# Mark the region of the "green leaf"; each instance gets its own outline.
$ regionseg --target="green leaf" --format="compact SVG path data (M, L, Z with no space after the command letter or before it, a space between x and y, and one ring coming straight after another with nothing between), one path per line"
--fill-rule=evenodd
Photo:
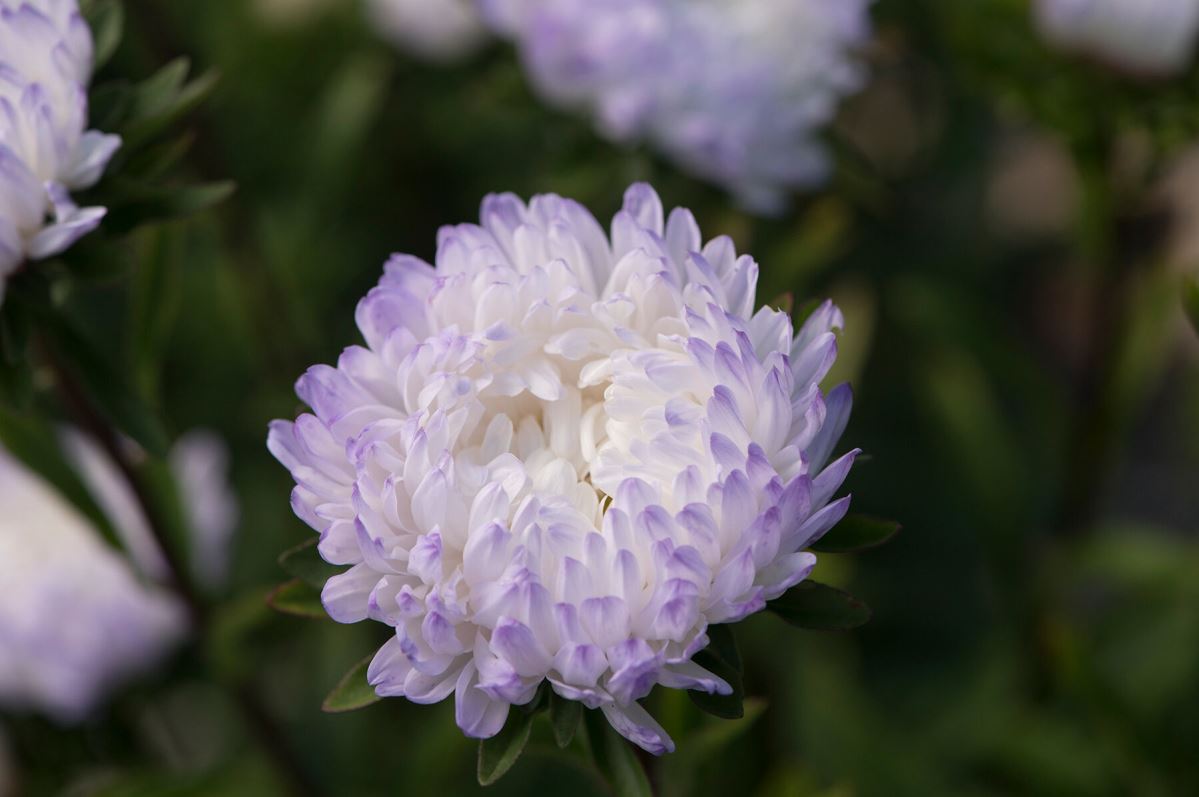
M1188 276L1183 279L1182 292L1182 305L1193 328L1199 333L1199 278L1192 276Z
M181 298L180 261L183 240L176 229L160 228L148 231L149 239L146 253L140 258L133 285L133 305L130 317L133 370L142 395L157 395L161 365L179 308Z
M338 683L323 701L321 708L325 713L340 713L356 710L373 704L381 700L367 680L367 672L374 655L372 653L360 661L340 679Z
M740 719L744 714L744 691L740 656L731 627L727 625L713 625L708 628L709 646L692 657L694 662L726 681L732 689L732 693L727 695L711 694L697 690L688 690L687 695L695 705L705 712L723 719Z
M715 654L732 669L740 673L743 667L739 650L732 625L726 624L709 625L706 632L709 639L709 645L707 649Z
M510 710L506 723L499 733L493 738L480 740L478 751L477 778L480 785L487 786L496 782L516 763L528 742L535 713L518 710Z
M266 601L269 606L279 612L294 616L312 619L329 619L320 600L320 591L298 579L294 579L278 586L267 596Z
M236 188L236 184L230 180L211 183L181 186L154 186L126 184L117 188L113 197L104 197L110 210L105 222L106 231L119 234L129 231L146 222L154 222L187 216L209 208L228 198Z
M570 745L576 733L583 711L583 705L577 701L565 699L555 693L551 693L549 711L555 742L559 748L564 749Z
M849 553L865 551L882 545L898 534L902 527L898 522L862 515L848 515L820 539L810 547L814 551L828 553Z
M336 569L328 564L320 557L317 546L319 540L315 537L283 552L278 558L278 564L290 575L318 589L322 588L329 578L336 574Z
M96 0L85 7L86 20L92 31L94 46L93 69L98 70L105 65L115 52L122 38L124 23L124 8L119 0Z
M164 457L168 448L168 437L156 413L135 392L121 374L93 345L90 339L74 327L60 314L48 313L41 320L41 328L48 333L52 350L64 368L77 381L78 385L63 385L64 391L70 393L78 389L82 390L87 402L96 404L101 413L120 430L131 437L154 457Z
M190 82L184 83L190 68L189 59L182 57L169 63L152 76L133 88L125 126L120 131L130 149L157 134L200 104L212 91L218 81L218 75L214 72L209 72Z
M805 580L777 599L768 603L767 608L774 612L787 622L798 627L811 630L848 630L861 626L871 618L871 611L864 603L845 592L817 582Z
M618 797L654 797L645 772L629 743L612 728L599 709L585 711L585 725L592 755L597 768Z

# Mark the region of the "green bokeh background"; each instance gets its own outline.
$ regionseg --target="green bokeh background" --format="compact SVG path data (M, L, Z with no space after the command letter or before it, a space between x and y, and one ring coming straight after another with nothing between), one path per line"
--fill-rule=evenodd
M1195 340L1180 308L1180 286L1197 265L1175 255L1174 243L1195 221L1159 187L1199 128L1199 72L1151 82L1044 48L1020 0L879 0L869 89L848 103L828 136L839 163L835 180L776 219L754 218L647 150L614 146L597 138L584 120L546 108L528 89L511 48L496 44L455 66L421 64L375 38L352 2L333 0L288 20L246 0L126 0L125 40L97 80L143 78L177 55L222 76L216 92L184 125L196 137L181 172L191 180L235 179L238 192L216 209L169 227L168 277L144 291L158 229L134 234L129 272L103 281L71 281L65 306L137 383L172 432L208 427L227 439L242 513L229 587L214 597L213 634L179 652L160 673L121 692L95 720L71 729L31 716L2 718L28 794L276 794L289 788L228 695L251 689L280 720L283 740L321 794L451 795L475 793L475 746L454 727L450 703L427 708L392 699L351 715L323 715L318 705L343 672L386 639L385 627L308 621L270 613L262 596L284 577L274 557L311 533L288 509L289 476L264 449L267 421L297 414L294 378L357 340L352 310L393 250L431 258L439 225L473 219L486 192L562 192L609 219L629 181L651 180L667 204L692 207L707 235L727 233L762 263L760 299L834 297L849 318L832 382L852 379L858 400L844 443L867 451L849 479L857 511L899 519L905 531L889 545L858 556L822 556L815 577L847 588L874 607L873 622L849 635L800 632L762 614L738 626L752 708L743 721L705 717L683 695L655 693L648 702L678 742L679 752L649 764L661 795L1179 795L1199 793L1199 406ZM547 727L537 726L530 751L490 794L605 794L594 774L554 748ZM998 190L1012 153L1029 140L1057 158L1014 195ZM1033 221L1016 231L1002 221L1025 206ZM149 326L134 297L157 308Z

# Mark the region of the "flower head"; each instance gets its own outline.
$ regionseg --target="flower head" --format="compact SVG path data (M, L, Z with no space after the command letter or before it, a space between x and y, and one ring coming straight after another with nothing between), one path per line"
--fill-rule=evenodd
M453 61L469 54L477 49L485 40L486 32L475 6L475 0L370 0L369 8L372 19L380 32L406 51L431 61Z
M1152 75L1175 73L1186 67L1192 55L1199 26L1199 0L1037 0L1035 7L1036 19L1045 36L1063 47L1081 52L1134 72Z
M46 483L0 447L0 567L0 584L4 585L4 600L0 602L0 707L39 710L61 722L75 722L89 715L115 686L155 665L187 631L187 617L181 602L152 582L166 580L168 566L132 491L108 456L89 437L67 428L61 433L62 452L117 535L127 559L101 541L98 531ZM225 447L209 432L189 432L170 451L171 470L180 487L181 508L190 521L196 576L212 586L225 568L225 554L238 510L227 483Z
M92 37L75 0L0 0L0 301L3 298L3 279L27 258L38 259L57 254L97 226L105 211L100 207L78 208L68 192L94 185L120 143L119 137L85 129L87 121L87 89L92 67Z
M93 526L43 481L0 448L0 561L0 581L4 586L4 598L0 603L0 705L10 709L37 709L62 722L74 722L86 717L114 686L155 663L180 638L187 624L182 605L164 591L144 583L126 561L102 542Z
M369 667L369 680L380 695L434 703L454 693L459 726L470 736L488 737L500 731L511 705L526 703L544 680L561 696L601 709L619 732L655 754L674 748L666 734L638 703L655 685L726 693L730 685L690 660L706 645L708 624L736 622L803 579L816 562L805 548L844 516L849 498L832 501L857 452L825 465L848 418L851 394L845 385L824 394L819 385L835 358L840 313L826 302L795 332L788 314L767 307L754 312L758 264L723 236L704 243L691 212L676 208L666 220L658 196L646 185L633 185L608 234L583 206L552 194L525 203L511 195L491 195L482 203L481 222L442 228L434 266L407 255L392 256L379 283L358 305L356 319L367 345L346 348L336 367L314 366L298 382L297 391L314 413L273 423L267 445L297 480L291 506L320 535L319 552L328 562L350 568L327 582L321 598L331 617L344 623L373 619L396 629Z
M867 0L481 0L489 22L517 42L535 84L552 101L590 111L604 134L618 141L649 140L693 174L723 185L754 209L774 210L783 204L787 192L823 181L829 167L817 131L832 118L841 97L860 86L862 71L850 52L868 35Z

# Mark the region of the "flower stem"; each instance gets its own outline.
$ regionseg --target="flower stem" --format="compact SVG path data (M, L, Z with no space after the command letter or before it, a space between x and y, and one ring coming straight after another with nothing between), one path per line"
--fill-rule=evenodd
M52 373L59 398L78 426L99 444L108 457L115 465L132 492L167 566L167 585L185 605L196 637L201 643L210 635L209 608L176 547L171 542L163 514L149 487L139 471L138 464L122 441L118 432L101 414L52 346L39 339L36 343L39 354ZM218 678L221 682L248 728L291 792L299 797L309 797L320 793L297 757L287 743L281 727L247 682L230 683Z

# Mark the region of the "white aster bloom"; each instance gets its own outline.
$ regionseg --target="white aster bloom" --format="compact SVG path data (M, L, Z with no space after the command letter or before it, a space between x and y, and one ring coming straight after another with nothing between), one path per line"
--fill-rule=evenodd
M1199 0L1036 0L1035 19L1046 37L1063 47L1083 53L1137 73L1160 75L1175 73L1185 68L1191 59L1199 26Z
M752 209L778 210L789 191L816 185L826 177L830 165L818 131L831 120L842 97L860 86L864 72L852 52L869 37L868 0L480 0L491 26L515 40L536 86L553 102L591 112L604 135L619 141L649 141L692 173L726 187Z
M87 129L87 88L92 68L93 47L91 33L80 13L76 0L0 0L0 301L3 297L4 279L26 259L38 259L57 254L97 226L105 211L99 207L77 208L68 192L94 185L120 143L119 137Z
M723 236L704 243L691 212L676 208L666 221L659 198L647 185L631 186L608 236L591 214L574 201L546 194L526 204L507 193L484 199L480 223L442 228L434 266L406 254L392 257L380 282L359 304L355 318L367 344L346 349L336 367L314 366L298 382L297 391L314 413L272 424L267 445L297 480L291 506L320 536L318 551L328 562L350 568L327 582L321 599L330 615L341 623L372 619L395 627L394 637L376 654L367 674L377 693L429 704L454 694L458 724L471 737L490 737L500 730L512 704L527 703L545 680L558 695L601 709L618 732L655 754L673 749L672 741L637 701L657 685L727 694L729 685L690 660L708 643L707 626L741 620L806 577L817 559L804 549L845 515L849 497L833 500L857 452L826 465L850 412L848 386L823 393L819 384L835 359L840 312L826 302L796 332L787 313L754 307L758 265Z
M379 31L403 50L428 60L446 62L459 59L477 50L486 39L486 31L481 20L474 0L368 0L371 19Z
M183 634L187 621L181 604L162 590L144 583L121 556L102 542L96 529L47 484L4 451L0 450L0 581L5 593L0 605L0 705L12 710L38 710L61 722L76 722L87 716L113 687L154 665Z

